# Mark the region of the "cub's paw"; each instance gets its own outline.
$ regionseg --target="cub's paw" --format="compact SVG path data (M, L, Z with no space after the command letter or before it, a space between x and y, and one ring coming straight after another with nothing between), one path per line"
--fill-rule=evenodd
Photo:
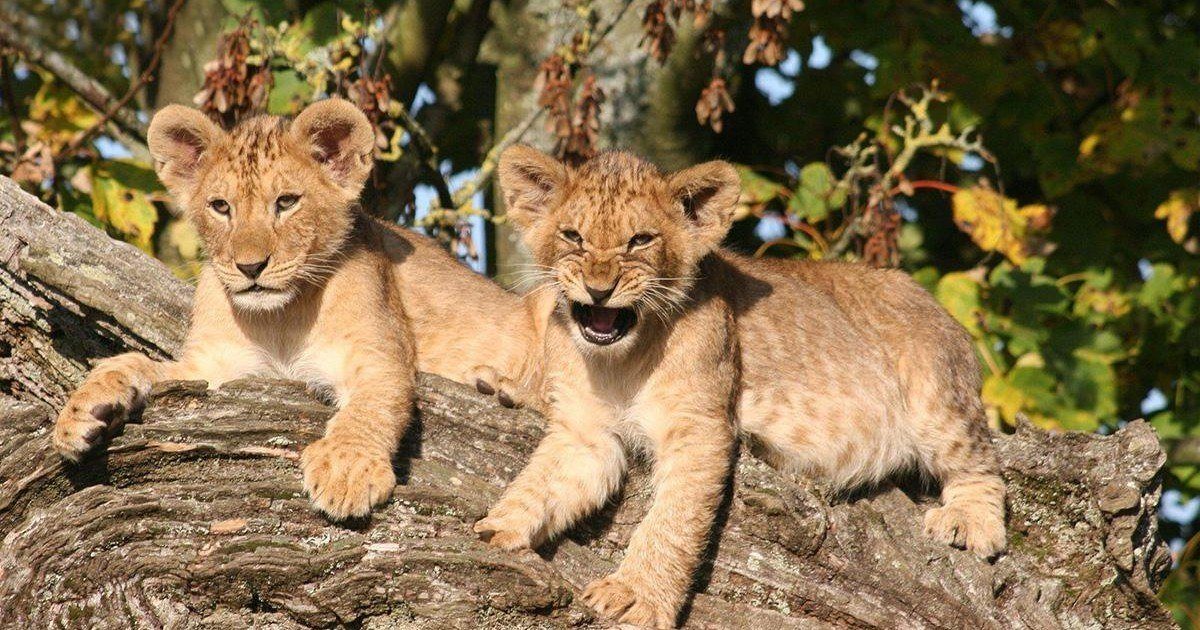
M368 516L372 507L386 501L397 483L389 457L358 442L336 437L325 437L305 448L301 456L304 487L314 506L334 520Z
M510 408L516 408L524 406L524 397L522 389L518 384L505 376L501 375L497 370L490 366L481 365L475 367L468 371L466 379L468 383L472 383L479 392L485 395L494 396L501 405Z
M129 409L140 402L137 390L130 385L129 381L116 372L97 379L88 381L73 393L56 420L52 436L53 445L62 457L73 462L79 462L85 454L97 446L106 435L111 427L124 420Z
M951 503L947 505L931 509L926 512L924 520L924 527L926 535L939 542L961 548L965 548L984 558L992 557L1006 548L1006 533L1003 517L985 505L964 505Z
M532 515L523 510L507 508L501 503L493 507L486 517L474 523L473 530L490 546L509 551L534 548L542 541L537 533L541 528L541 523Z
M623 623L655 628L674 628L677 614L677 607L670 603L654 601L653 597L643 589L639 589L616 573L590 583L583 592L583 601L603 616Z

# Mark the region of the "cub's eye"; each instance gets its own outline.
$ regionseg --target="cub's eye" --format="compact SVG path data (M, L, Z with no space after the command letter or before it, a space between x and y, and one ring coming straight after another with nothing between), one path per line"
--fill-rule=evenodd
M208 207L214 211L221 215L228 216L230 212L230 206L226 200L222 199L213 199L208 202Z
M561 237L568 241L577 245L581 245L583 242L583 238L576 230L567 229L560 232Z
M299 195L291 194L285 194L278 197L275 203L277 213L281 213L293 208L299 199Z
M653 234L645 233L640 233L633 236L629 241L628 245L630 249L632 249L646 245L652 242L657 237Z

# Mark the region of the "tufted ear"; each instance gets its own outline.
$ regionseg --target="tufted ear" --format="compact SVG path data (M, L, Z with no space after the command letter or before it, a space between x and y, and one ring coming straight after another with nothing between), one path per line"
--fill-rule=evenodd
M735 206L741 191L740 177L731 165L722 161L710 161L673 174L668 179L670 194L681 206L691 230L695 237L699 255L703 255L718 247L731 227Z
M521 231L527 231L548 208L550 204L561 191L567 177L566 168L557 160L527 145L514 145L504 151L500 158L498 169L499 182L504 198L506 214Z
M154 161L156 171L164 185L173 192L190 187L194 182L200 162L205 153L224 138L225 132L198 110L180 105L169 105L156 113L148 129L148 146Z
M313 103L304 109L294 120L290 129L293 139L309 150L311 156L322 164L326 172L338 185L358 192L372 169L375 136L370 122L364 113L347 100L335 97Z

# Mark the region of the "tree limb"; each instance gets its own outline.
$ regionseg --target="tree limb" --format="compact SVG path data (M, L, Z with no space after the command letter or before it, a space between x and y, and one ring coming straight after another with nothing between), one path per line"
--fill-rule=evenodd
M146 66L131 84L122 97L104 110L100 119L73 139L64 151L59 154L56 159L72 155L89 140L97 131L105 126L116 115L123 110L132 99L143 87L149 83L159 64L164 47L172 34L177 16L186 0L174 0L167 13L162 30L154 45L152 55Z
M116 100L108 90L77 67L61 54L48 48L22 31L33 32L23 27L24 20L19 16L9 16L14 19L0 19L0 43L19 51L28 62L40 66L54 75L99 113L105 114ZM141 144L145 144L147 125L138 118L136 113L126 108L117 108L110 117L120 130L135 137Z
M278 381L242 380L213 391L193 382L158 386L138 423L128 424L103 456L78 467L65 467L48 445L52 413L91 359L132 348L167 356L178 347L190 291L154 261L66 214L53 211L0 177L0 391L14 397L0 399L0 601L9 627L177 628L328 627L605 628L576 599L583 585L613 569L650 500L647 474L639 467L611 507L541 553L501 553L479 542L469 528L523 465L542 432L543 420L532 412L507 410L463 386L422 374L417 389L419 416L395 465L403 483L369 522L333 525L308 507L295 461L301 448L319 436L332 409L309 397L302 385ZM1153 595L1171 561L1156 529L1164 456L1149 424L1134 421L1113 435L1053 434L1026 425L995 441L1009 491L1009 552L992 564L932 542L920 534L922 513L937 500L918 487L890 487L831 502L813 482L781 474L743 452L685 623L693 628L983 628L1172 627L1172 619Z

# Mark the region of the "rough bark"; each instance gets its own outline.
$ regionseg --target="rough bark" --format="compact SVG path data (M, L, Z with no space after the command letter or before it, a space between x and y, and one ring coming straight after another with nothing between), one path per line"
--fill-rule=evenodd
M521 467L543 428L536 413L503 409L464 387L425 375L418 386L419 417L396 463L402 483L387 505L366 522L333 525L307 507L295 461L301 448L318 436L331 410L293 382L246 380L208 391L201 383L171 383L158 387L144 413L113 440L106 454L74 467L64 465L48 447L53 408L88 360L129 346L167 355L179 344L188 291L151 260L75 220L39 204L0 178L0 338L5 340L0 382L9 395L0 402L0 624L7 627L364 627L544 628L605 626L575 600L582 586L614 568L649 499L645 473L638 469L609 509L542 553L506 554L480 544L469 528ZM1113 435L1052 434L1028 426L996 440L1009 490L1010 551L992 563L934 543L920 535L921 514L934 500L918 487L890 487L830 501L813 482L781 475L743 452L686 623L688 627L1036 628L1169 627L1173 624L1153 594L1170 562L1155 521L1164 456L1150 426L1135 421Z

